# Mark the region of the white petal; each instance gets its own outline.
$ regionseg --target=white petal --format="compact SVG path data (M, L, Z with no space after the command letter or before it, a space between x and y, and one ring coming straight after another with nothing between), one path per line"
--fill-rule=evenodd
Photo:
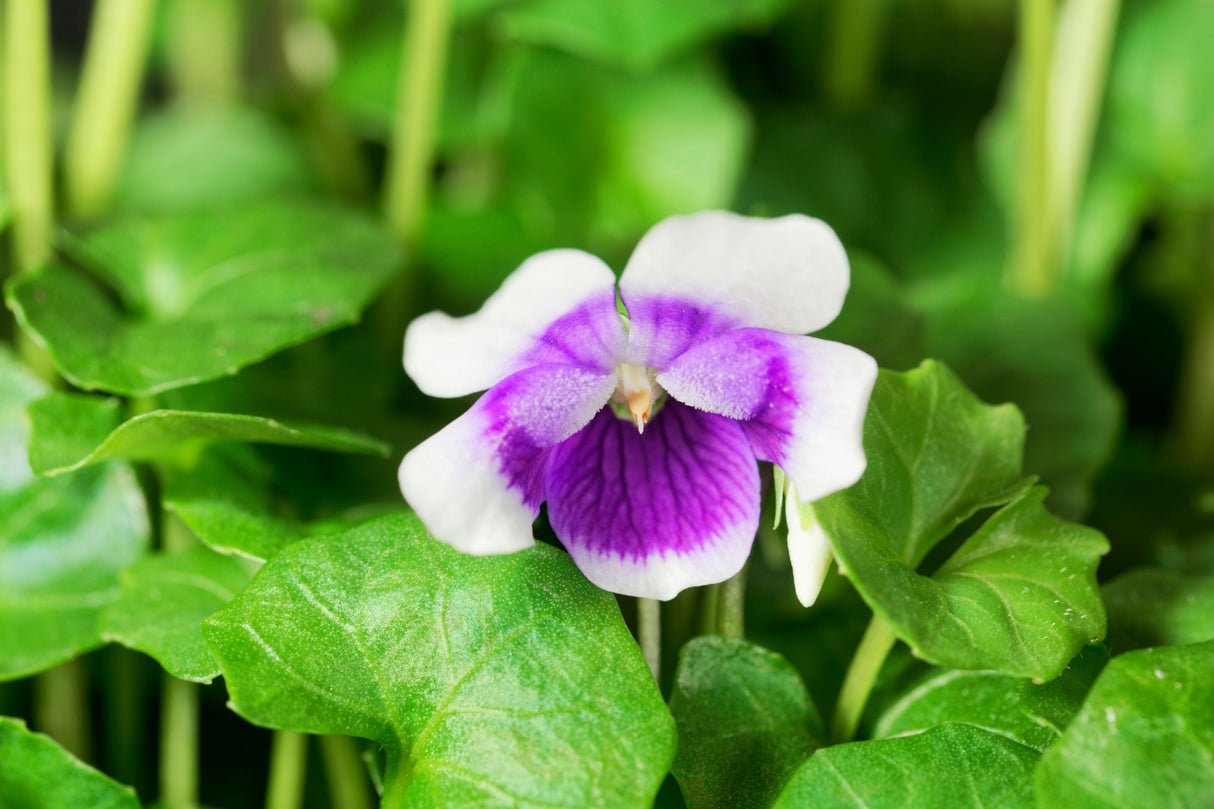
M405 371L425 394L438 397L455 397L486 389L515 372L542 362L563 362L610 371L622 354L627 337L616 307L615 276L600 259L578 250L554 250L535 255L522 264L475 314L456 319L442 312L431 312L412 321L405 335L404 358Z
M647 298L669 298L695 302L704 309L733 317L736 326L768 328L795 335L819 330L833 320L840 310L850 281L846 253L832 229L822 221L797 214L774 219L750 218L722 210L668 218L652 228L638 244L620 280L620 291L626 306Z
M812 506L799 503L795 486L789 485L787 489L787 501L785 510L788 528L788 546L796 595L801 604L806 607L812 606L820 592L833 558L832 548L826 535L814 515Z

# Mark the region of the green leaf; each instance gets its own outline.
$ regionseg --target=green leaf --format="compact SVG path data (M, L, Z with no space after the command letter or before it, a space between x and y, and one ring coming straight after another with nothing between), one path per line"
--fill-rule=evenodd
M854 252L850 254L850 282L845 305L837 318L813 336L857 346L875 358L881 367L897 370L913 368L921 362L926 354L923 316L908 304L906 291L888 268L872 256Z
M99 612L118 595L118 573L145 553L149 532L144 502L131 470L123 464L112 464L51 480L35 478L27 462L25 404L46 391L44 386L0 348L0 680L25 676L51 667L102 643L98 623Z
M185 553L145 557L121 575L121 595L104 610L100 619L103 639L149 654L169 673L181 679L208 683L221 672L202 635L201 622L230 602L251 580L253 572L237 560L195 545Z
M1058 675L1085 644L1104 635L1105 617L1095 582L1095 567L1109 544L1097 530L1057 520L1042 507L1045 488L1027 490L1019 472L1024 423L1013 406L984 406L943 366L930 362L904 374L881 371L865 424L864 446L869 461L864 475L854 487L804 507L829 535L839 562L867 602L917 654L936 664L963 669L989 669L1045 681ZM1010 501L972 533L930 579L916 571L928 552L977 510Z
M1141 650L1114 658L1097 681L1082 709L1067 729L1060 741L1043 756L1036 775L1037 805L1042 809L1081 809L1112 806L1134 809L1208 806L1214 788L1214 706L1214 641L1200 644Z
M932 669L910 684L905 693L883 710L874 727L873 737L888 738L924 731L946 722L961 722L997 733L1036 750L1043 751L1056 741L1071 718L1080 708L1088 690L1109 658L1103 646L1088 646L1076 657L1061 676L1047 684L1034 684L1030 680L992 671L965 671L953 669Z
M678 727L679 749L671 769L691 809L707 809L713 807L770 807L791 773L819 746L824 735L820 717L796 669L780 655L739 639L709 636L693 639L681 649L670 706Z
M1103 586L1102 592L1109 616L1109 644L1117 653L1145 647L1191 644L1214 639L1214 577L1195 577L1164 570L1141 568L1126 573Z
M590 0L533 0L528 3L507 9L498 16L505 36L531 43L553 46L583 57L641 72L651 70L668 58L716 36L738 28L753 28L767 25L791 4L788 0L621 0L608 4Z
M649 807L674 755L674 724L611 596L589 584L564 553L544 545L506 556L466 556L427 536L413 515L391 515L338 535L307 539L290 546L269 561L242 595L204 623L204 633L220 663L234 709L256 724L315 733L342 733L377 740L388 754L384 800L386 806L574 806Z
M139 122L134 132L114 201L115 208L151 214L207 208L234 207L272 196L297 195L311 190L317 184L302 140L292 131L255 109L226 106L185 105L171 107Z
M77 759L47 736L30 732L21 720L0 716L0 805L7 809L140 809L140 804L133 789L122 785Z
M68 250L113 287L125 306L121 310L93 280L57 264L9 281L5 297L24 328L45 348L61 373L79 387L141 396L231 374L278 351L356 321L361 311L398 269L402 255L392 241L370 220L338 208L316 204L274 202L166 217L122 219L69 241Z
M163 461L187 466L195 463L202 450L216 442L233 441L266 443L387 456L389 448L382 442L344 429L315 425L288 425L275 420L250 415L159 410L137 416L117 426L120 407L118 400L81 394L54 393L29 405L28 411L32 427L30 442L30 462L37 474L52 476L116 458Z
M795 774L775 805L777 809L854 809L932 809L943 806L952 809L1032 809L1031 774L1038 752L996 733L961 723L948 723L919 734L899 738L843 744L817 751Z

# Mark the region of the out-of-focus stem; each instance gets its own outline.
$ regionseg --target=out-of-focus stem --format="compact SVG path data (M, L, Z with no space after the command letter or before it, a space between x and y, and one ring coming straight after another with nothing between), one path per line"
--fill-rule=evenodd
M172 0L167 7L168 61L172 82L179 99L192 103L225 104L237 99L240 89L244 3L233 0Z
M826 64L823 78L825 93L837 109L847 112L860 108L869 100L873 90L880 57L883 34L885 0L837 0L832 4Z
M155 0L99 0L95 7L74 114L64 155L66 201L70 212L80 216L90 216L102 210L113 190L124 158L131 125L136 109L150 42L151 26L155 9Z
M266 809L299 809L303 806L306 775L307 746L308 738L306 734L282 730L274 732L272 745L266 804Z
M373 801L368 785L369 779L354 739L348 737L331 735L319 737L324 765L329 786L330 800L333 809L372 809Z
M1189 332L1181 378L1176 429L1176 451L1182 463L1194 472L1207 473L1214 470L1214 213L1204 217L1201 246L1201 261L1199 287L1191 316Z
M163 680L160 761L160 803L172 809L184 809L195 806L198 802L199 767L199 691L197 685L174 677L166 673Z
M643 656L655 679L659 680L661 668L661 604L655 599L637 598L637 630L638 640Z
M416 245L423 228L428 204L434 150L446 70L446 62L451 23L451 0L411 0L404 33L404 55L399 83L385 191L385 216L391 230L408 246Z
M745 600L746 566L740 571L721 585L720 596L719 630L722 635L729 637L744 638L744 604Z
M49 65L49 20L46 0L21 0L4 3L4 32L6 123L6 162L9 198L12 214L12 237L14 262L18 272L29 272L41 265L49 255L54 224L53 207L51 120Z
M835 744L849 741L854 737L866 704L881 668L897 639L889 625L879 615L874 615L853 657L840 692L831 724L832 739Z
M1054 19L1054 0L1020 0L1019 27L1019 57L1020 61L1019 112L1020 183L1016 221L1016 238L1008 285L1025 294L1040 297L1048 295L1056 284L1050 225L1050 174L1052 167L1050 148L1050 69Z
M34 705L35 729L52 737L65 748L83 761L91 761L91 747L89 733L87 689L87 672L81 658L75 658L41 674L34 680Z

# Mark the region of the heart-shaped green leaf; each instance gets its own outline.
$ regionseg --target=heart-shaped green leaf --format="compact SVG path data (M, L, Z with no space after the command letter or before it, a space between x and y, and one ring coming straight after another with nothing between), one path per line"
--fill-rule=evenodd
M1203 807L1209 805L1214 785L1214 641L1199 644L1141 650L1117 657L1106 668L1093 687L1083 707L1058 742L1042 758L1036 774L1037 807L1044 809L1093 809L1113 806L1134 809L1161 807Z
M254 723L314 733L340 733L374 739L387 749L384 806L496 806L505 801L520 807L649 807L674 755L674 724L611 596L589 584L564 553L544 545L506 556L475 557L460 553L426 535L416 516L386 516L344 533L298 541L270 560L241 595L204 623L204 633L220 664L234 709Z
M875 389L865 425L864 445L869 465L857 485L803 509L830 535L836 556L867 602L915 652L931 662L955 668L986 669L1043 680L1057 676L1084 645L1103 636L1106 620L1095 582L1095 567L1109 544L1098 531L1056 519L1042 507L1046 489L1027 490L1019 472L1024 425L1015 407L982 405L944 366L929 362L905 374L882 371ZM975 531L930 579L915 571L929 551L977 509L1002 504L1013 499Z
M374 439L344 429L315 425L293 425L266 418L248 415L167 410L158 410L135 417L119 425L120 407L116 399L78 394L54 393L30 404L28 411L32 427L30 441L30 462L36 473L52 476L116 458L135 460L154 460L191 466L209 444L227 441L267 443L348 452L387 455L387 445Z
M45 735L30 732L21 720L0 716L0 806L10 809L140 809L140 804L133 789L118 783L80 761Z
M1038 758L1038 752L996 733L962 723L948 723L919 734L897 738L844 744L817 751L794 775L777 802L776 809L896 809L939 807L954 809L1032 809L1032 770Z
M820 745L825 735L819 715L796 669L781 656L743 640L716 636L695 638L682 648L670 705L678 726L679 746L672 770L691 809L708 809L712 807L770 807L792 772Z
M1127 572L1103 586L1102 593L1109 613L1109 644L1117 653L1145 647L1191 644L1214 639L1214 577L1193 577L1166 570L1142 568Z
M157 218L124 218L68 241L66 249L112 286L124 305L119 308L94 280L58 264L12 280L6 287L6 299L24 328L45 348L61 373L79 387L142 396L234 373L278 351L353 322L400 265L401 253L391 239L372 221L339 208L318 204L267 202L247 206Z
M239 561L202 547L194 547L184 553L145 557L121 575L121 595L106 607L100 618L103 639L149 654L172 676L198 682L210 682L220 671L201 633L202 621L222 608L246 586L252 577L251 570Z
M5 352L0 351L0 680L24 676L49 668L103 642L97 622L101 610L119 594L118 575L145 552L150 537L144 499L129 467L114 463L51 480L35 478L27 462L25 406L30 400L45 393L44 387Z

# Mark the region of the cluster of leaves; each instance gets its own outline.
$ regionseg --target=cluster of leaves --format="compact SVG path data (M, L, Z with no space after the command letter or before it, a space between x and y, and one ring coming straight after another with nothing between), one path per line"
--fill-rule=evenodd
M384 806L980 807L1201 806L1214 791L1214 535L1190 475L1162 494L1141 482L1165 464L1157 439L1124 441L1101 486L1093 485L1116 448L1127 395L1133 429L1140 379L1124 374L1115 387L1096 350L1117 326L1110 301L1123 292L1116 274L1148 221L1166 236L1131 262L1184 264L1188 230L1167 236L1212 201L1210 4L1197 0L1128 3L1112 59L1109 97L1059 301L1019 300L1000 286L1015 163L1007 92L981 142L983 178L972 141L1005 60L1012 4L927 0L898 4L886 25L916 32L920 46L890 45L886 96L841 115L813 98L834 4L780 0L458 0L438 150L440 169L409 307L475 307L526 254L556 245L578 245L618 260L647 226L669 214L717 206L764 214L799 210L829 220L852 250L853 286L844 315L821 335L865 348L884 366L864 431L869 467L862 481L805 512L830 536L841 568L811 612L796 606L782 552L765 532L750 569L749 640L693 634L708 594L685 593L665 613L667 677L655 685L614 598L590 586L562 552L546 545L506 557L466 558L432 539L395 495L392 459L455 412L405 391L399 364L400 312L372 307L405 267L405 256L372 217L334 199L358 182L333 187L300 131L261 108L171 106L139 121L110 217L65 228L54 262L5 284L7 308L73 390L53 390L0 346L0 681L29 677L111 642L148 655L171 676L225 690L233 710L256 726L367 738ZM321 94L373 157L390 132L402 55L397 4L305 2L343 54ZM0 718L0 805L136 807L136 795L14 719ZM869 614L898 641L853 743L830 737L824 721ZM1186 302L1198 281L1178 271L1155 285L1156 299ZM1077 521L1086 514L1112 538L1115 578L1098 587L1095 567L1110 543ZM179 551L164 536L191 534Z

